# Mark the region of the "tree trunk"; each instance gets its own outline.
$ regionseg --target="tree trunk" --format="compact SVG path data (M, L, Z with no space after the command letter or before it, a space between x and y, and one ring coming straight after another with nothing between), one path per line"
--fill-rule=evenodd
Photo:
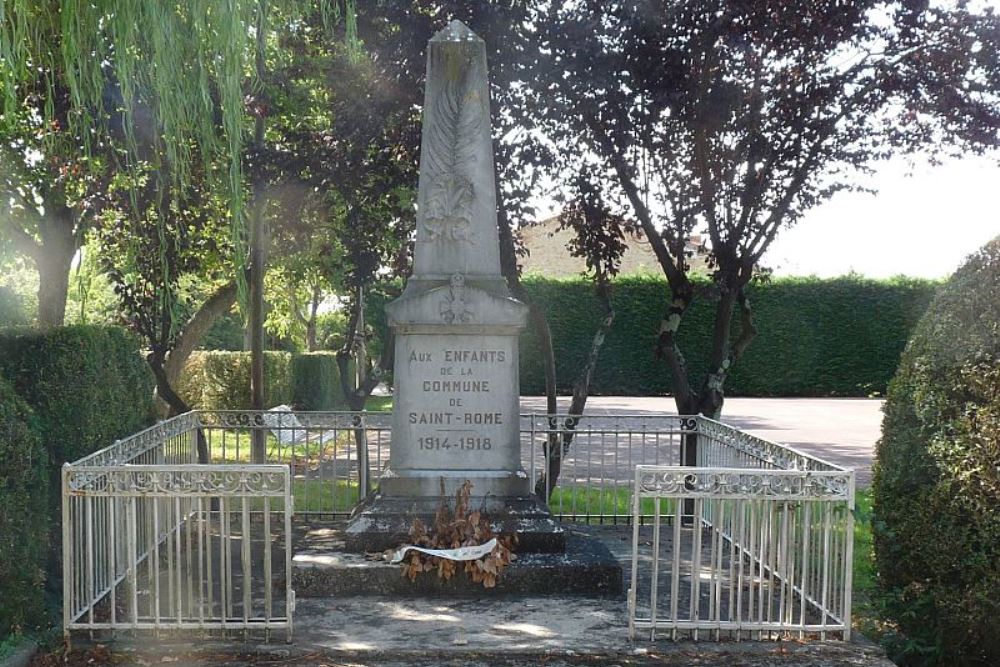
M317 342L316 319L314 315L308 322L306 326L306 350L311 353L317 351Z
M364 410L367 399L375 388L392 367L394 358L394 336L391 330L387 334L382 354L376 363L370 367L360 354L363 343L358 341L359 332L363 336L363 287L357 286L353 306L346 329L344 346L338 352L336 357L342 390L349 407L352 411L360 412ZM356 428L354 432L357 458L363 477L359 477L359 488L361 499L371 493L369 467L367 463L367 441L364 429ZM358 383L353 382L349 364L354 358L358 373Z
M68 290L69 276L74 250L71 246L67 252L64 248L54 249L47 244L36 255L35 262L39 275L38 304L38 325L44 328L55 327L64 325Z
M558 413L557 398L557 381L555 361L551 332L545 313L534 304L523 287L518 270L513 231L499 179L494 179L497 208L497 218L500 254L501 271L513 296L527 305L529 309L529 318L539 340L543 358L545 378L546 406L547 414L554 415ZM499 155L498 140L494 139L494 154Z
M169 416L176 416L190 411L190 407L173 389L168 379L164 363L165 352L149 352L146 358L156 380L156 393L169 407ZM210 459L207 439L199 428L196 435L197 440L198 463L209 463Z
M306 348L308 352L314 352L318 349L317 340L317 317L321 293L318 285L314 285L311 298L310 305L309 317L306 323Z
M267 183L260 165L256 165L256 172L253 178L253 191L250 215L250 254L249 321L251 367L250 371L251 409L259 412L265 410L264 383L264 291L265 247L264 214ZM255 73L258 81L264 81L265 67L264 53L265 45L265 18L266 2L257 7L256 23ZM264 430L255 428L251 433L251 458L254 463L264 463L266 458ZM258 156L263 154L265 139L265 118L263 113L257 113L254 120L252 150Z
M603 282L598 284L597 291L605 310L605 318L594 335L587 361L574 383L572 398L567 417L563 426L561 444L557 438L549 438L546 450L546 469L535 485L535 494L548 502L558 483L562 460L571 447L575 429L584 412L589 393L589 389L602 346L615 318L615 312L610 300L610 286Z
M70 269L76 250L76 235L74 231L73 214L71 210L64 206L53 205L52 209L46 212L46 217L40 220L39 225L41 244L37 245L31 254L39 274L38 305L38 325L44 328L64 325Z

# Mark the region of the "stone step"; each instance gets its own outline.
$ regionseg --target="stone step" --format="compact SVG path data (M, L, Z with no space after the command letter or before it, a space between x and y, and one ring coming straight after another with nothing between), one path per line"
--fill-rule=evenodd
M423 573L412 582L402 574L402 565L367 559L364 554L352 553L344 550L343 532L335 528L314 527L306 534L293 558L293 585L297 597L335 597L376 595L411 596L498 596L551 595L614 598L623 596L623 567L601 541L578 531L567 530L565 537L566 550L561 553L521 553L502 573L494 589L485 589L481 584L473 583L467 574L460 572L447 581L438 577L436 571Z
M433 525L436 512L444 504L454 507L454 499L450 497L394 498L376 494L356 509L344 533L345 550L358 553L381 552L409 543L409 534L415 518L420 518L428 526ZM485 511L496 535L516 534L519 538L516 550L520 553L536 552L563 553L566 549L564 530L560 522L553 518L547 506L534 495L493 498L474 498L471 507Z

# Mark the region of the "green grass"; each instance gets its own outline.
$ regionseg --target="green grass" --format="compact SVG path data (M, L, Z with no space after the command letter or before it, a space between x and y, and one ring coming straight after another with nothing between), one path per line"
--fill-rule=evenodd
M393 400L391 396L369 396L365 404L365 410L374 412L389 411L392 411Z
M628 487L597 488L593 487L557 487L553 491L549 503L550 510L556 515L589 515L596 521L602 516L607 517L613 515L623 518L630 516L632 512L632 490ZM643 515L652 516L654 511L653 498L641 499L640 508ZM672 500L662 499L660 507L661 514L665 515L674 511Z
M341 450L346 447L352 446L349 429L343 429L336 438L324 438L322 443L317 439L292 446L280 444L274 436L267 432L265 439L266 460L270 463L288 462L318 458L330 458L335 448ZM249 463L251 458L251 436L247 430L237 433L212 430L205 430L212 462Z
M292 483L292 490L296 512L350 512L358 501L358 487L356 482L344 480L317 480L295 479Z
M874 560L872 530L872 504L870 489L859 489L856 496L853 566L853 627L868 637L874 639L878 634L879 623L875 596L877 577Z
M1 661L13 654L26 640L25 636L18 634L11 634L4 637L0 638L0 661Z

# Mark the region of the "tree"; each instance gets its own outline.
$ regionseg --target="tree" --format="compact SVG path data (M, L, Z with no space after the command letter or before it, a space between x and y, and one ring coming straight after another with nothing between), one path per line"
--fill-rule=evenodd
M111 272L125 305L137 309L129 313L132 322L153 344L150 359L164 398L180 410L163 365L170 346L177 343L179 352L189 351L212 314L227 310L234 289L225 283L188 324L190 336L178 336L181 299L177 269L191 270L199 240L185 237L205 212L213 209L229 225L230 276L237 294L244 295L248 263L254 264L251 306L253 329L262 328L263 220L273 196L267 190L265 119L269 112L261 83L274 47L281 48L275 27L293 30L300 16L320 15L325 28L333 25L342 8L346 10L348 39L352 31L353 2L322 1L316 4L289 0L272 4L261 0L199 0L183 5L114 2L66 3L7 0L0 15L0 51L5 119L16 110L31 81L42 77L42 127L49 127L55 117L53 101L64 102L67 131L80 139L81 154L90 158L98 147L108 161L101 173L125 173L114 189L128 189L128 206L114 204L118 219L151 226L157 238L139 233L152 257L141 257L113 240L114 257L126 261ZM258 408L262 392L260 336L255 336L253 390ZM63 72L66 95L57 99L54 72ZM170 355L179 366L185 355ZM245 226L247 216L252 223L249 236Z
M151 159L138 187L126 181L131 177L126 171L111 180L111 186L100 202L100 217L92 232L100 250L100 256L122 308L121 316L125 324L142 338L148 351L147 359L156 381L156 395L167 404L172 415L186 412L191 408L174 390L166 361L184 340L191 341L212 323L206 313L228 310L235 297L235 286L227 259L229 238L225 215L225 200L207 187L191 187L181 196L176 195L158 158L163 157L154 136L154 145L145 152ZM202 455L207 461L207 450Z
M11 12L0 12L0 182L0 237L6 237L20 253L31 260L39 274L37 323L43 327L63 325L71 264L90 218L89 192L100 189L101 183L95 183L83 151L84 139L72 125L70 115L74 111L66 68L61 58L63 47L59 16L52 1L26 6L12 2ZM16 55L12 46L21 48Z
M668 284L663 319L655 335L655 356L666 361L679 413L719 417L726 379L756 332L745 288L761 274L762 257L779 232L839 191L857 189L874 161L898 154L922 152L931 156L982 152L997 145L1000 122L1000 24L992 13L976 14L965 8L930 8L922 2L807 2L692 0L686 2L632 1L611 4L587 0L574 3L545 3L533 20L543 57L522 80L523 107L535 110L533 130L558 147L553 179L585 175L612 212L602 232L634 219L654 252ZM676 339L688 308L696 298L711 298L716 304L708 368L690 369ZM692 281L685 244L696 231L709 239L711 286L703 291Z

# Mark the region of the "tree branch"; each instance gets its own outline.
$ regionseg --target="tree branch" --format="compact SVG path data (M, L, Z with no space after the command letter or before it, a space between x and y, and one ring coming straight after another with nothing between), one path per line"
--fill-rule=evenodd
M624 159L614 146L599 122L591 116L587 116L587 123L601 147L605 157L609 160L632 207L648 241L672 288L676 291L682 288L687 281L686 276L679 266L679 257L676 262L653 223L651 213L642 198L634 180L630 175L630 170Z
M42 245L23 229L19 226L10 222L4 226L5 232L17 251L36 260L42 250Z
M182 327L164 363L164 370L169 384L175 384L179 378L184 365L191 354L195 350L214 323L234 305L237 294L236 281L230 281L215 291L195 312Z

